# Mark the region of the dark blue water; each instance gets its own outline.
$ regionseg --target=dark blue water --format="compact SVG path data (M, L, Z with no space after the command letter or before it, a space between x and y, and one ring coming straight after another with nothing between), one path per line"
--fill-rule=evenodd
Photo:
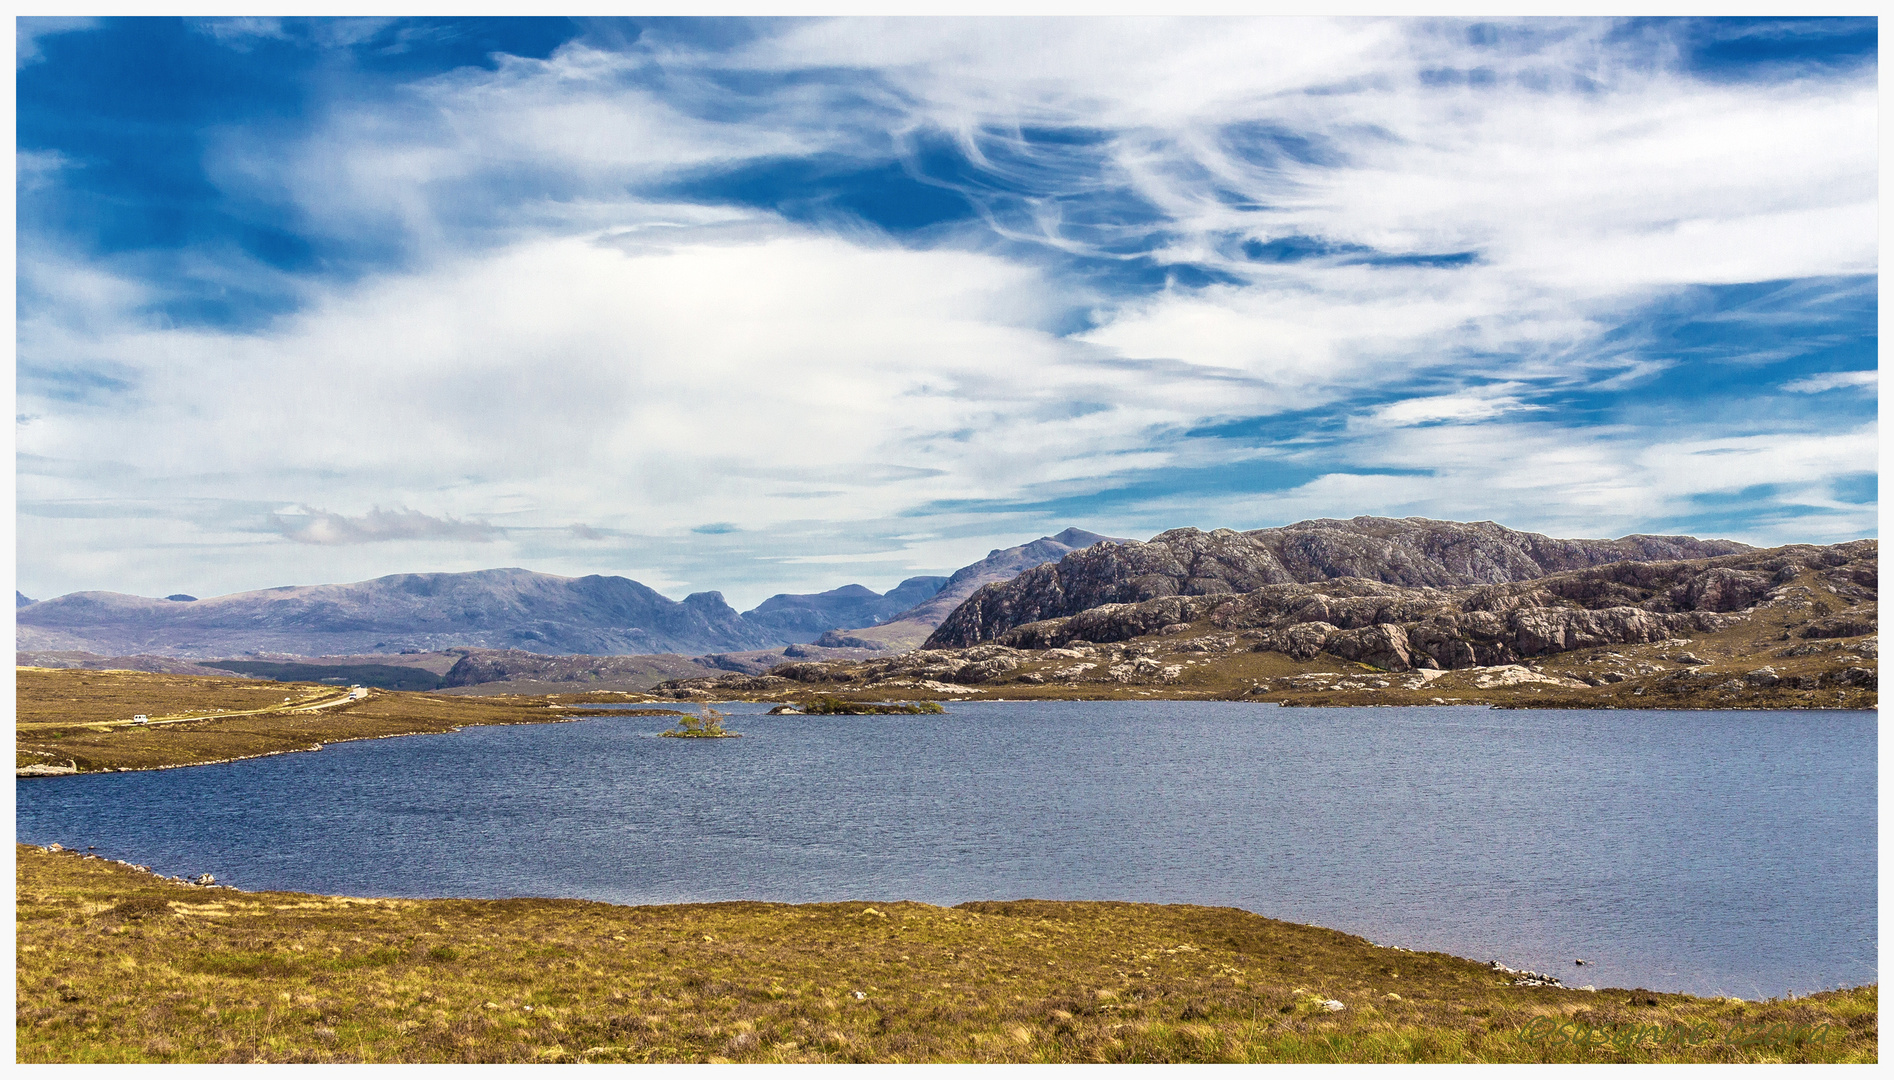
M1117 899L1226 905L1365 935L1370 940L1554 971L1571 982L1761 997L1876 981L1876 721L1873 713L1513 711L1460 708L1294 709L1244 703L961 703L934 717L766 717L754 706L731 706L742 740L661 740L662 717L622 717L342 744L321 751L187 769L18 782L18 838L86 847L174 874L209 872L238 887L362 895L583 897L630 903L739 899Z

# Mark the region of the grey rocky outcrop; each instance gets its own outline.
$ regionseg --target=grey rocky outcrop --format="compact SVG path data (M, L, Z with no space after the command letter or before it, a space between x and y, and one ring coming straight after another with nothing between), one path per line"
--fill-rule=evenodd
M1074 642L1109 643L1162 632L1175 625L1207 620L1222 629L1244 631L1256 651L1276 651L1305 661L1323 652L1397 672L1415 667L1451 669L1508 664L1524 659L1613 644L1647 644L1733 626L1759 603L1805 604L1809 586L1779 584L1780 568L1813 569L1822 591L1839 598L1837 589L1863 579L1862 568L1878 556L1876 540L1820 548L1803 546L1701 560L1609 564L1523 582L1455 588L1406 587L1354 577L1307 584L1265 584L1243 592L1162 596L1134 603L1108 603L1079 612L1007 628L996 635L998 643L1024 649L1056 648ZM1872 602L1825 619L1822 625L1871 633L1874 615Z
M1451 588L1482 584L1504 584L1626 561L1698 559L1752 550L1738 542L1680 537L1630 536L1615 540L1563 540L1507 529L1495 524L1361 517L1345 521L1325 519L1254 531L1176 529L1142 542L1100 544L979 590L945 620L926 644L930 648L963 647L994 639L1014 627L1053 618L1070 617L1108 604L1139 604L1156 599L1251 593L1264 587L1356 579L1409 588ZM1737 610L1752 581L1704 581L1710 609ZM1696 609L1697 601L1685 600L1684 609Z
M657 689L659 693L724 692L751 692L785 690L808 684L876 685L900 682L971 685L1007 678L1026 659L1039 658L1007 646L990 644L958 651L916 650L890 657L858 661L809 661L777 665L767 676L729 676L668 682Z
M1878 607L1872 605L1862 609L1857 609L1815 620L1801 630L1798 636L1809 639L1841 638L1872 634L1876 633L1878 617Z
M666 658L673 662L665 667L714 666L709 664L694 664L682 657L622 656L552 656L518 650L452 650L461 656L441 678L441 687L452 688L506 682L572 683L579 684L635 684L641 681L652 682L654 661Z
M798 685L796 680L775 675L746 675L738 674L667 681L660 686L658 692L681 696L699 695L718 696L730 693L769 693L793 688Z
M1323 641L1323 648L1334 655L1390 671L1406 671L1411 669L1413 653L1405 630L1399 625L1383 623L1368 627L1338 632Z
M1263 585L1247 591L1163 596L1016 625L970 648L924 650L860 660L778 664L766 681L698 680L658 688L682 695L829 685L838 689L907 686L934 692L989 683L1082 680L1160 684L1178 678L1203 655L1262 650L1309 662L1324 654L1391 672L1422 671L1411 690L1433 677L1429 670L1479 668L1479 688L1531 683L1582 689L1656 676L1647 689L1667 696L1711 690L1829 690L1874 686L1878 638L1798 639L1786 631L1772 657L1833 656L1833 670L1789 674L1764 665L1737 676L1682 648L1693 634L1716 632L1743 623L1765 607L1780 614L1839 627L1873 628L1878 542L1866 540L1824 547L1800 545L1697 560L1607 564L1520 582L1444 588L1403 586L1360 578ZM1605 652L1606 670L1554 676L1523 664L1535 657L1613 645L1655 645L1666 651L1641 659ZM1361 689L1357 684L1309 685L1294 681L1291 689ZM1059 663L1018 675L1021 664Z

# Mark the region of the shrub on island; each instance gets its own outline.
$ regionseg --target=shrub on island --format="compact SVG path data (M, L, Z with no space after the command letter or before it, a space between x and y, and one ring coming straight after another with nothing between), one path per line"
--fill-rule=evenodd
M741 737L739 733L725 731L722 725L726 715L706 704L700 714L679 714L678 728L659 733L664 737L697 738L730 738Z

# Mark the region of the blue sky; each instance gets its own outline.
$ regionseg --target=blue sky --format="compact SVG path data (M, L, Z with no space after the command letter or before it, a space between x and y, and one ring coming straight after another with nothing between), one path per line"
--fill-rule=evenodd
M1876 29L1872 20L19 20L18 579L29 596L99 588L163 596L512 564L563 574L623 573L671 593L720 588L737 604L856 581L881 589L1071 525L1134 538L1179 526L1253 528L1356 513L1486 520L1567 537L1682 531L1764 544L1874 536L1876 516Z

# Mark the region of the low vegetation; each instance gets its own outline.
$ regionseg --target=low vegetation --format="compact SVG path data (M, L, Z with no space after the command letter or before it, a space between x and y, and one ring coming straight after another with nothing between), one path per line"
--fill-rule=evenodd
M206 665L248 676L285 682L304 682L337 685L360 685L384 689L410 691L431 691L443 686L443 677L423 668L376 663L330 664L229 660L207 661Z
M314 684L117 671L19 668L17 672L16 768L36 767L84 772L169 767L304 750L347 740L447 731L478 725L550 722L597 714L564 699L492 697L476 699L373 690L366 698L315 709L346 694L346 688ZM149 723L133 723L136 715L147 715Z
M704 706L701 713L678 713L678 728L659 733L663 737L694 738L733 738L740 737L739 733L726 731L723 726L726 715L710 706Z
M1514 977L1469 960L1376 946L1354 936L1224 908L1027 901L936 907L918 903L720 904L632 907L566 900L376 900L191 887L103 859L17 846L17 1058L23 1062L776 1062L1875 1061L1878 993L1873 986L1760 1003L1628 990L1512 986Z

